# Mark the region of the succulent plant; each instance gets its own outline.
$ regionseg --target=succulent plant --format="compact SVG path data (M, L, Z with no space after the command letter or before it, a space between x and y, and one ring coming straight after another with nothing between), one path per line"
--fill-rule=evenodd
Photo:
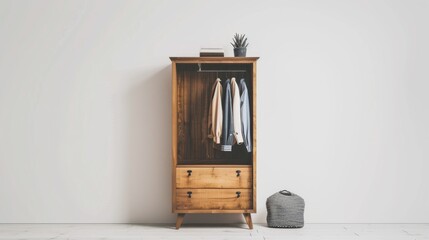
M233 38L233 43L230 44L235 48L247 48L248 44L247 41L247 37L246 39L245 34L240 34L236 33Z

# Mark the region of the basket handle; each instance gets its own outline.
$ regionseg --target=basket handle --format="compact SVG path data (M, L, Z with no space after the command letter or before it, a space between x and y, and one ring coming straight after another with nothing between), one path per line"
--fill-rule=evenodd
M286 196L290 196L293 194L291 192L286 190L283 190L279 192L281 194Z

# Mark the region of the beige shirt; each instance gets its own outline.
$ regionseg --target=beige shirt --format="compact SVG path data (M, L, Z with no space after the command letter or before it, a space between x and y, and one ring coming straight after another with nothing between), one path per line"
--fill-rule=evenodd
M213 142L217 144L220 144L222 129L223 110L222 109L222 86L220 82L221 80L217 77L215 84L213 85L211 97L212 95L212 98L211 103L209 109L208 124L208 128L209 138L213 138Z
M243 143L243 139L241 123L240 99L240 95L239 88L234 77L231 80L231 89L232 99L233 119L234 133L235 141L238 145Z

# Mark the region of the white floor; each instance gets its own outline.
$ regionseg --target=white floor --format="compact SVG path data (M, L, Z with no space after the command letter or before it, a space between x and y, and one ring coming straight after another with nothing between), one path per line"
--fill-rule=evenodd
M307 224L303 229L276 229L268 228L264 225L256 224L253 230L248 230L245 225L194 225L184 224L180 230L175 230L172 225L149 225L127 224L0 224L0 239L61 239L86 240L103 239L107 240L116 239L124 239L128 240L143 239L214 239L259 239L263 240L278 239L295 239L340 240L354 239L361 240L365 239L390 240L396 240L400 239L411 240L429 239L429 224Z

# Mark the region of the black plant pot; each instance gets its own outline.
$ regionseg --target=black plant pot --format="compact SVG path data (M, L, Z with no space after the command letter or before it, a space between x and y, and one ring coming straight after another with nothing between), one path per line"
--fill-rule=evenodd
M234 56L237 57L246 57L246 52L247 48L234 48Z

